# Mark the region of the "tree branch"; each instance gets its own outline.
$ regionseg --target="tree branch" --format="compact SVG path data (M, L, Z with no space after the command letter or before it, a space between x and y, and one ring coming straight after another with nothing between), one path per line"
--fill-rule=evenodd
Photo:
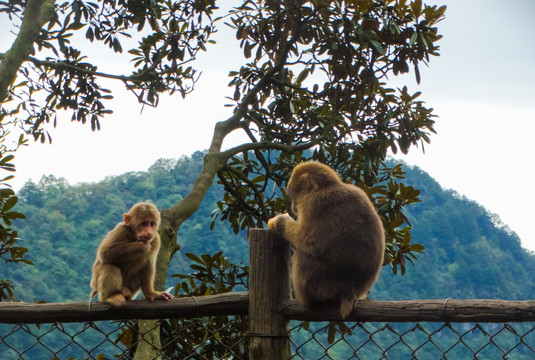
M248 151L264 149L270 149L279 150L290 153L297 151L305 150L309 149L318 144L323 140L319 137L318 139L305 143L294 145L290 145L279 143L275 143L266 141L253 143L243 144L227 150L220 154L227 159L240 153L243 153Z
M259 199L262 198L259 191L253 182L249 180L247 176L246 176L241 172L234 168L229 166L225 166L221 171L225 171L229 173L234 174L239 179L248 185L251 190L255 193L255 197ZM239 194L232 194L240 203L251 212L257 212L259 211L252 207L242 200ZM263 203L259 201L260 210L262 214L262 217L267 219L268 215L267 209ZM226 190L231 193L233 191L227 187Z
M258 94L266 88L271 82L273 76L279 72L285 65L291 48L300 36L297 30L286 44L276 64L270 70L265 73L253 88L248 91L232 116L226 120L216 123L212 140L208 153L205 157L203 166L191 190L182 201L166 211L170 212L174 215L175 223L177 227L184 221L197 211L217 172L224 167L227 160L233 155L247 150L248 145L251 150L264 148L285 149L290 152L293 149L297 150L301 148L300 146L293 147L281 144L275 144L268 142L262 142L251 144L245 144L232 149L225 152L221 152L222 145L223 141L228 134L241 126L240 122L247 114L249 107L255 100ZM303 149L309 148L314 145L306 144Z
M55 0L28 0L23 15L22 23L18 34L11 48L3 56L0 65L0 103L4 102L8 95L8 90L15 80L18 72L23 62L27 60L29 54L33 52L33 47L43 26L52 19L55 9Z

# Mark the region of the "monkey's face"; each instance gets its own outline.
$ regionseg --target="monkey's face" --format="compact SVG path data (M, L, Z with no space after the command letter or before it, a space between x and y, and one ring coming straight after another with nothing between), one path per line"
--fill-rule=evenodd
M297 207L297 202L298 202L296 194L294 191L294 184L293 182L289 182L288 185L285 190L288 196L290 197L291 201L291 210L295 216L296 215L298 214Z
M151 218L141 219L141 221L137 222L137 225L134 221L135 226L134 227L135 236L137 241L147 242L151 240L154 236L157 230L157 223L156 219Z
M292 201L291 209L294 214L296 215L298 214L296 202L294 201Z
M160 214L156 207L149 203L138 203L131 208L129 212L124 214L124 222L134 233L136 241L149 242L157 232L160 219Z

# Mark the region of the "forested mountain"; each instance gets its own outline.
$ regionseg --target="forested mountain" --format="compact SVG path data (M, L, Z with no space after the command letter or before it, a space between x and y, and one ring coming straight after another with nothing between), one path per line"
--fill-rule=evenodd
M406 183L421 190L421 202L408 207L409 218L413 226L412 237L415 243L421 243L426 247L425 254L420 255L414 266L409 266L404 276L394 275L385 266L371 298L398 300L402 299L453 298L461 299L480 298L515 300L526 300L535 298L535 255L521 247L520 240L517 235L501 222L498 216L490 213L480 205L450 190L445 190L431 177L419 168L406 167Z
M21 264L2 264L2 277L12 280L18 298L24 301L43 300L49 302L76 300L87 300L90 291L89 280L96 249L102 238L122 218L122 214L135 202L151 199L159 208L169 207L185 196L197 175L203 160L203 153L197 152L190 157L184 157L178 160L159 160L146 172L129 173L92 184L70 185L64 180L50 176L42 178L39 183L29 182L20 190L18 211L25 213L28 219L15 222L22 240L21 245L29 249L28 257L36 266ZM535 298L535 282L530 274L535 273L535 257L521 247L519 239L493 215L476 203L444 189L427 174L419 169L406 166L406 184L414 186L422 191L421 202L410 206L407 211L413 226L413 241L426 247L425 253L420 254L414 266L408 265L406 275L393 275L391 269L384 267L379 280L369 296L373 299L475 298L528 299ZM224 192L214 183L198 212L181 227L179 242L182 248L172 261L168 275L188 272L190 261L184 254L190 252L197 254L223 252L233 262L248 263L248 245L245 233L235 235L227 223L216 221L214 230L210 230L211 213ZM168 286L174 285L177 280L168 276Z

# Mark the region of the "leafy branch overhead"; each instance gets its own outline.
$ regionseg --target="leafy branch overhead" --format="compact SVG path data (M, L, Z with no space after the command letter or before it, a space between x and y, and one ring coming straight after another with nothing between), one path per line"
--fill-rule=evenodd
M202 168L192 189L180 202L162 212L162 252L159 265L165 274L169 260L178 249L176 235L181 224L196 211L215 178L226 191L212 218L226 220L235 231L253 226L263 226L270 216L290 209L283 187L295 163L311 158L327 163L339 172L344 180L361 186L375 203L387 232L387 251L384 262L404 272L406 260L412 261L423 246L411 243L410 224L403 211L404 207L418 200L419 190L402 183L404 173L401 166L385 163L388 151L405 153L413 146L423 146L434 131L434 113L420 98L421 94L405 87L395 88L389 85L389 78L411 72L420 81L420 67L438 54L438 23L443 19L446 7L428 6L417 0L347 0L343 1L245 0L223 5L231 8L218 9L214 0L156 1L103 0L97 3L80 1L55 4L55 14L32 41L35 45L20 67L16 80L9 84L9 94L3 104L0 120L19 124L24 131L45 142L47 136L42 124L58 121L58 111L66 109L73 121L89 122L93 130L99 129L102 118L109 113L112 95L105 85L114 80L121 82L141 103L156 106L160 94L178 92L183 97L192 91L200 75L195 61L199 53L215 45L211 35L222 26L231 27L241 47L244 62L229 70L229 98L234 109L232 116L217 123ZM102 71L107 66L88 60L86 50L77 39L85 38L90 42L104 44L115 61L124 61L125 74L113 74ZM247 134L249 141L230 149L222 150L223 139L234 130ZM14 19L28 16L19 1L0 2L0 11L6 12ZM9 53L0 55L5 60Z
M211 4L200 5L193 1L175 2L164 1L150 2L106 1L101 2L71 1L55 4L55 13L45 27L32 39L35 43L32 56L22 55L26 63L19 69L19 77L12 85L9 96L4 102L0 120L16 116L20 124L27 132L44 142L47 136L40 125L53 121L56 125L58 110L66 109L72 112L71 121L89 122L93 130L100 129L100 119L112 111L105 106L113 97L101 80L106 79L121 81L144 104L157 105L159 93L179 91L183 97L193 90L193 86L198 77L197 71L188 65L206 45L214 28L211 16L215 6ZM129 74L113 74L99 71L99 64L89 62L84 52L88 49L79 49L75 44L84 43L79 36L83 36L92 43L103 43L118 58L123 51L122 41L132 42L131 37L139 37L137 47L127 51L134 66ZM21 17L23 25L29 11L29 6L41 3L54 6L54 1L33 0L26 3L26 11L22 2L0 2L0 12L7 12L12 18ZM0 56L3 61L17 51L15 43L11 50ZM44 100L38 104L33 101L36 97ZM12 107L5 106L11 99ZM2 88L10 84L2 82Z
M445 7L428 7L417 1L375 1L341 2L319 1L297 6L293 2L271 1L260 4L248 1L232 11L227 24L234 29L248 63L230 73L236 112L240 117L239 126L251 139L249 150L231 158L229 163L218 172L219 181L228 192L214 215L230 221L236 232L251 226L261 226L266 218L289 209L289 203L282 188L293 165L309 157L327 163L336 169L345 180L363 187L375 202L387 230L388 243L385 261L404 271L406 260L412 261L414 254L423 250L422 245L410 244L410 224L403 213L403 207L418 200L419 191L398 181L404 178L401 166L388 167L384 162L388 151L406 153L411 146L429 142L429 134L434 132L434 114L419 98L420 92L410 93L406 87L395 89L389 87L387 77L408 72L410 64L420 81L419 64L427 64L431 55L437 55L439 35L435 26L444 16ZM286 151L275 148L282 144L292 146L293 150ZM265 152L251 146L264 143ZM252 96L255 102L247 103Z

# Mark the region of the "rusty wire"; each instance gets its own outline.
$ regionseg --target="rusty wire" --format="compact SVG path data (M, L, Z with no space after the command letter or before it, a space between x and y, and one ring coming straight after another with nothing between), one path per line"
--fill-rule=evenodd
M292 322L290 333L293 359L512 359L535 359L535 323L495 324L463 323L457 324L439 323L307 323ZM99 322L33 325L28 324L0 325L0 353L2 359L116 359L133 359L137 347L145 340L136 321L116 322ZM157 355L163 360L172 359L248 359L248 343L247 330L238 325L238 329L230 331L236 324L218 320L218 317L207 317L187 321L173 320L154 321L154 325L147 332L159 326L161 345Z

